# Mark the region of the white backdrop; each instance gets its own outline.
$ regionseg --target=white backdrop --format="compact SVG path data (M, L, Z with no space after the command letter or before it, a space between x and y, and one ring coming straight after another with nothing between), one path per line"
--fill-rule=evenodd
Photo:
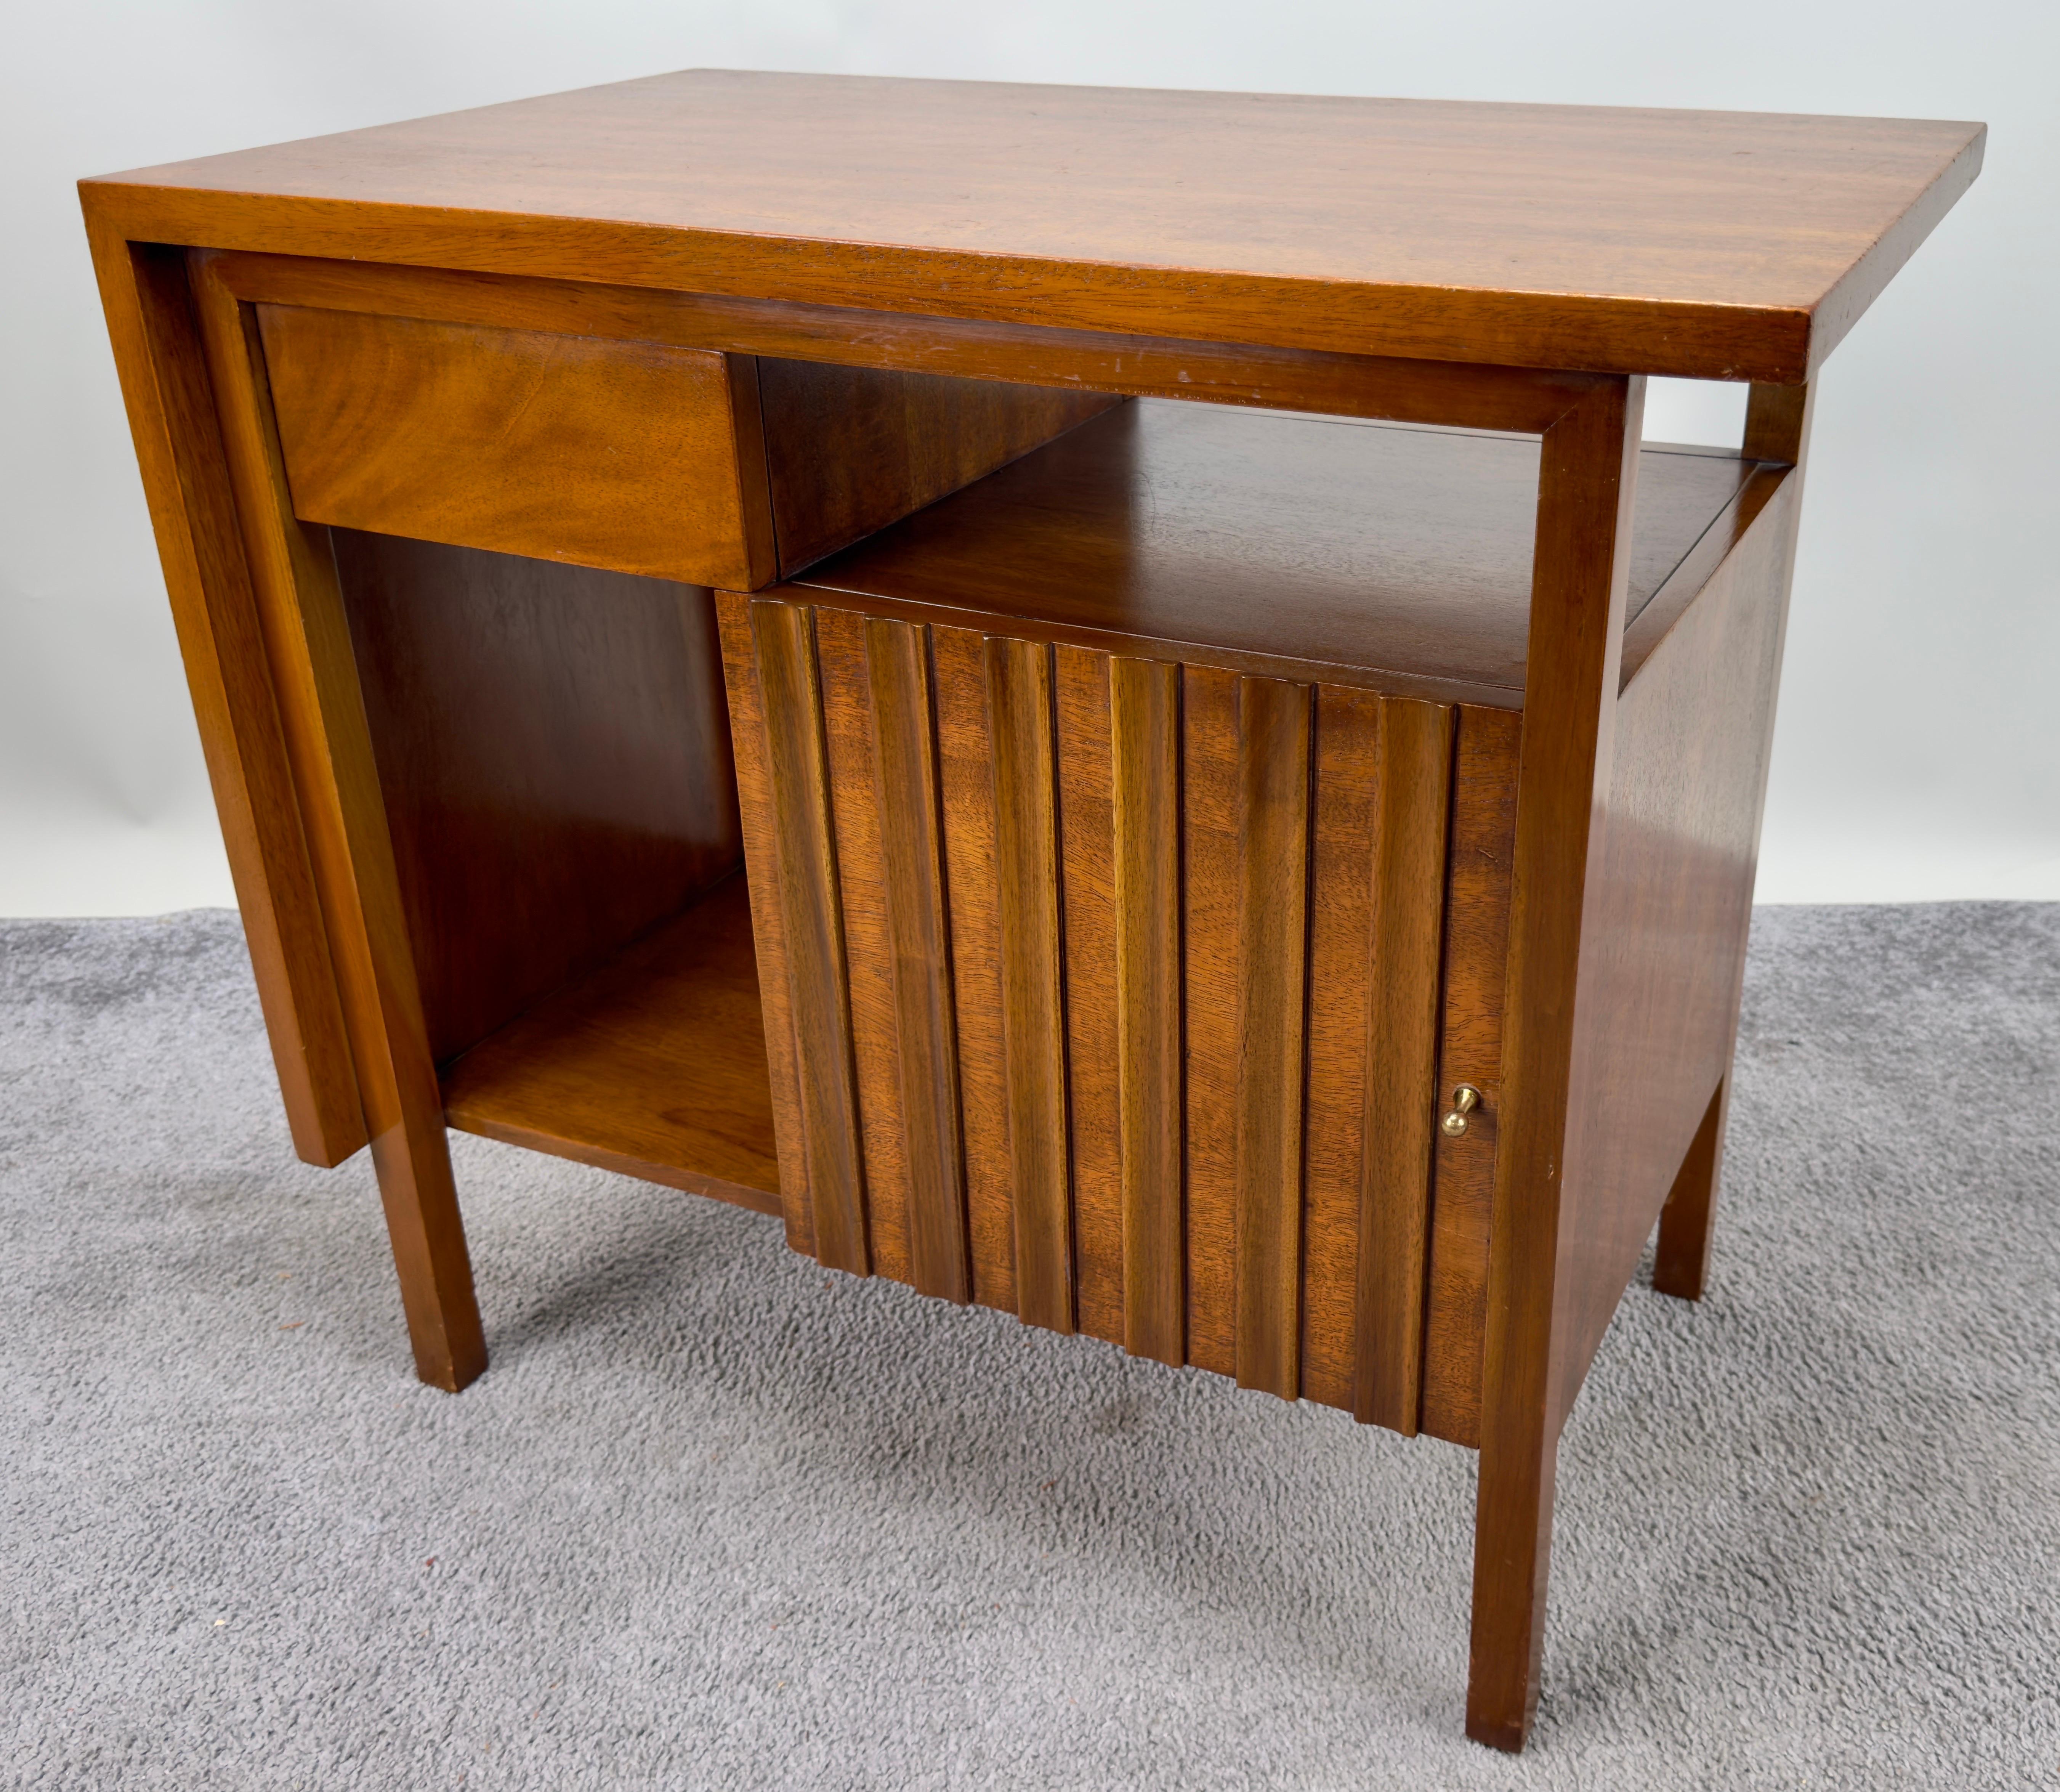
M2060 896L2060 574L2048 542L2060 480L2060 334L2054 326L2060 223L2060 9L2049 1L1739 0L1717 12L1639 0L1051 0L1001 7L948 0L79 0L54 8L10 0L0 68L0 182L8 265L0 305L0 915L146 913L232 899L71 188L78 177L694 65L1040 81L1983 118L1991 124L1986 173L1830 362L1822 379L1759 895L1769 902ZM1737 389L1667 384L1651 395L1649 436L1735 442L1743 401Z

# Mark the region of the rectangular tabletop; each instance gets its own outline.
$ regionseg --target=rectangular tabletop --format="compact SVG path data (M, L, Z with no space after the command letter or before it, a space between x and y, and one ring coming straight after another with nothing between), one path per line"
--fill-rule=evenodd
M1795 382L1826 354L1978 172L1985 127L1970 122L1086 88L692 70L160 167L86 183L87 199L133 238L420 264L1144 334L1523 366Z

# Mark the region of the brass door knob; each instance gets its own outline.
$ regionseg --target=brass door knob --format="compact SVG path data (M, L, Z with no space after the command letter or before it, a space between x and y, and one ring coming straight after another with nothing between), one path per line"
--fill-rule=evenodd
M1440 1123L1442 1130L1449 1137L1459 1138L1468 1130L1470 1114L1480 1106L1480 1092L1472 1086L1459 1085L1454 1090L1452 1110L1444 1115Z

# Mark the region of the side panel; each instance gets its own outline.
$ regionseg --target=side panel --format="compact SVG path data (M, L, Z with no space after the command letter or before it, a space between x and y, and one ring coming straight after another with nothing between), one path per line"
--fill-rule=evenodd
M1799 482L1791 477L1769 502L1700 595L1647 659L1618 702L1615 749L1599 886L1583 961L1592 961L1593 996L1584 986L1576 1034L1577 1100L1570 1116L1561 1256L1569 1309L1555 1375L1555 1406L1563 1414L1571 1402L1728 1066L1735 1033L1785 618Z

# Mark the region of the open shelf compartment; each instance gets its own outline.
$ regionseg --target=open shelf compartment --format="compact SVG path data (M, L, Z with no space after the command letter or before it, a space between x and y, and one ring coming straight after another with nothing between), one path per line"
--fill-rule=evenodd
M442 1079L447 1121L454 1127L775 1214L780 1210L771 1102L747 885L741 872L588 975L489 1036L445 1069Z

